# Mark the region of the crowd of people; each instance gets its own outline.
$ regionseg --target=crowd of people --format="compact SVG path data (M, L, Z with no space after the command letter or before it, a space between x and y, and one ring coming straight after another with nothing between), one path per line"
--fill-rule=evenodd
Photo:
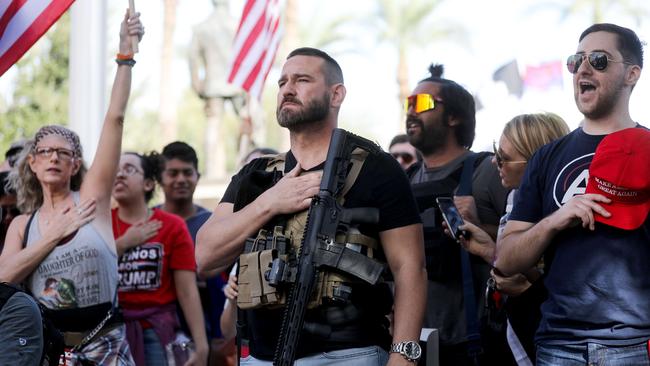
M335 159L328 154L346 93L342 69L335 59L321 50L304 47L292 51L284 62L278 84L276 117L279 125L289 131L290 149L286 153L264 148L250 152L213 211L197 205L192 196L200 178L197 155L191 145L178 141L167 144L160 153L122 152L121 141L134 64L132 39L145 34L138 14L126 14L121 26L116 75L95 158L87 169L78 135L64 126L45 125L31 138L11 145L0 175L2 250L0 260L0 365L262 365L285 364L286 348L298 365L409 365L650 365L650 280L643 273L650 265L650 131L631 118L628 103L643 68L643 44L632 30L612 24L594 24L580 35L576 53L567 59L576 105L584 118L573 132L562 118L550 112L516 115L507 123L492 152L472 152L476 123L474 98L461 84L443 77L443 65L430 65L430 76L417 83L405 102L405 134L396 136L386 152L372 142L345 132L358 146L345 157L346 167L331 195L335 200L329 219L337 224L331 237L326 229L306 238L306 228L323 223L307 214L326 203L325 184ZM300 274L308 264L316 269L306 302L296 305ZM165 196L162 204L152 207L150 203L158 184ZM288 331L297 334L297 344L281 344ZM297 307L301 315L297 331L289 321ZM452 213L441 210L441 202L449 198L455 207Z

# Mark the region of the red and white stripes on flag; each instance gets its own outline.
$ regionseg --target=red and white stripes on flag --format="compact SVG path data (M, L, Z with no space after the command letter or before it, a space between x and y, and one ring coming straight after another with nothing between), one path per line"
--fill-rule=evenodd
M281 18L281 0L247 0L243 10L241 19L233 45L233 57L229 71L228 82L240 87L249 92L250 96L260 99L264 82L273 63L280 41L282 33Z
M0 76L21 58L25 52L46 32L71 5L75 0L0 0Z

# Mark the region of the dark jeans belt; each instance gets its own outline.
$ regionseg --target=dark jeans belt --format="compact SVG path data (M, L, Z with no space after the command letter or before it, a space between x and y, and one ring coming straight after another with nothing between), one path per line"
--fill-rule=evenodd
M84 332L63 332L65 346L70 348L74 347L82 342L82 341L92 330ZM104 335L113 330L124 324L120 322L116 322L114 323L106 324L95 336L93 340Z

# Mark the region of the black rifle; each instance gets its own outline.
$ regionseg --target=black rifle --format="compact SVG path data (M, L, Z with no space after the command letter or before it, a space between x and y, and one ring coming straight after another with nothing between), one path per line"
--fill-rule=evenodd
M344 186L351 162L351 154L357 147L375 154L380 150L378 146L369 141L340 129L335 129L332 135L321 181L319 194L312 200L300 250L296 280L290 292L275 353L274 364L278 366L289 366L293 364L300 335L303 329L305 313L318 275L323 266L331 267L356 276L372 284L376 283L385 266L341 244L335 243L335 239L338 233L345 233L351 224L366 223L376 223L379 219L379 211L375 208L360 208L344 209L336 201L337 195Z

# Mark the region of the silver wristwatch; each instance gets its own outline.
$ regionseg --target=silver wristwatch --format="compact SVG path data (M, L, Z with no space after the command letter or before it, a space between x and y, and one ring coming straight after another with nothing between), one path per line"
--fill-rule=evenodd
M399 353L409 361L412 362L417 362L421 355L421 348L418 342L414 341L402 341L402 342L391 344L390 353Z

